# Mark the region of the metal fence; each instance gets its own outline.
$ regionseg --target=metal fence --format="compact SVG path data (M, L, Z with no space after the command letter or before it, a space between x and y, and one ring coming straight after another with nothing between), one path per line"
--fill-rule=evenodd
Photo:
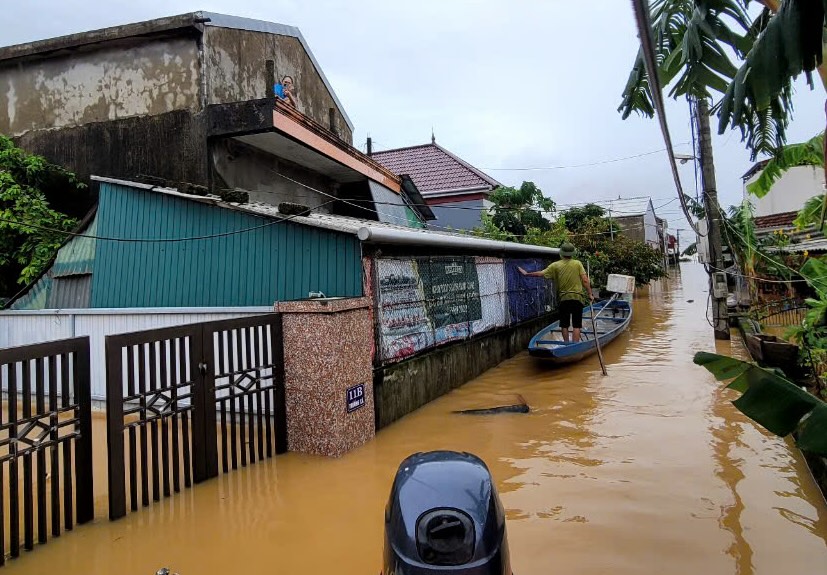
M184 488L219 474L287 451L281 315L270 314L262 316L218 321L110 336L106 338L107 370L107 410L109 469L109 519L125 516L127 493L131 512L179 491L183 477Z
M546 279L521 276L518 267L533 271L544 268L549 262L534 259L508 260L486 257L447 257L375 258L373 275L373 291L376 308L374 316L379 360L383 362L397 361L423 350L452 341L465 339L490 330L515 324L547 314L556 309L553 286Z
M94 515L93 493L91 407L89 368L89 338L82 337L0 350L0 379L7 402L0 416L0 538L0 564L4 563L7 545L12 558L19 556L21 521L23 529L23 548L33 550L36 526L38 543L46 543L50 532L53 538L60 536L62 529L71 530L75 522L82 524L92 520Z
M750 309L750 317L768 327L781 327L799 324L804 321L807 311L807 307L803 300L799 298L787 298L769 302L761 306Z

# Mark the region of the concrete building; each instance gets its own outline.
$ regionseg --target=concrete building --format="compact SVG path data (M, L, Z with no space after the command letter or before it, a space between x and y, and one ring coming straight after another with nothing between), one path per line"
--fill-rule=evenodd
M607 207L607 216L622 229L622 234L632 239L646 243L651 247L660 251L664 251L665 231L668 223L663 219L657 217L650 197L626 199L611 200Z
M211 192L229 199L240 189L242 198L274 205L288 201L329 213L358 211L361 217L419 226L430 216L413 185L351 147L353 125L298 28L207 12L193 13L18 45L0 48L0 132L12 136L18 145L72 171L87 181L92 174L143 181L201 193ZM273 86L288 75L296 86L294 107L275 97ZM338 197L353 199L349 203L332 201Z
M487 196L501 184L436 143L433 137L432 142L428 144L395 149L372 153L370 157L395 173L409 175L436 217L435 225L447 228L468 230L478 227L481 223L481 214L491 206Z
M757 180L767 162L763 161L755 164L742 176L743 184L743 198L753 205L755 217L774 216L787 213L798 212L810 198L824 193L825 176L823 168L812 166L798 166L785 171L772 187L771 192L761 198L755 196L748 193L747 186Z

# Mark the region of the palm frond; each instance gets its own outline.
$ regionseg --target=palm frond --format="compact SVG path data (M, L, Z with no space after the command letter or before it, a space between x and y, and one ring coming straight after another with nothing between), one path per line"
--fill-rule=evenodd
M813 197L807 200L794 221L794 224L797 228L802 229L810 225L815 225L818 229L821 225L821 216L824 209L825 196L822 194Z
M687 94L699 97L709 97L709 89L722 93L738 70L729 59L727 46L739 55L745 54L752 46L752 38L749 33L751 23L743 0L653 0L650 5L655 53L662 85L674 84L669 95L675 97ZM643 54L639 50L622 95L622 100L618 109L624 119L634 112L650 117L654 116L654 109L649 82L643 61Z
M771 18L747 55L746 60L727 89L720 106L719 119L719 133L723 133L730 125L739 128L753 159L760 153L771 154L786 143L786 129L792 114L792 80L803 72L812 87L812 72L822 61L822 42L827 0L785 0L777 14Z
M747 192L760 198L769 193L775 182L790 168L803 165L824 166L824 131L806 142L784 146L778 150L775 155L766 165L758 178L747 186Z

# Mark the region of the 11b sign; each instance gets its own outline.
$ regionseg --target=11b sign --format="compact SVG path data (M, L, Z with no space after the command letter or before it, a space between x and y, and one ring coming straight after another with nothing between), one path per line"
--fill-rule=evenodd
M346 390L347 394L347 413L350 413L364 406L365 402L364 384L358 384L358 385L351 387Z

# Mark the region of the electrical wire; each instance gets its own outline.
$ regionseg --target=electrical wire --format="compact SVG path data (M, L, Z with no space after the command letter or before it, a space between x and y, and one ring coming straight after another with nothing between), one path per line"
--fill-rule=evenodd
M587 163L567 165L553 166L526 167L504 168L483 168L483 170L498 171L536 171L547 170L568 169L590 167L635 159L663 152L669 150L669 147L629 156ZM686 145L690 142L683 142L677 145Z

